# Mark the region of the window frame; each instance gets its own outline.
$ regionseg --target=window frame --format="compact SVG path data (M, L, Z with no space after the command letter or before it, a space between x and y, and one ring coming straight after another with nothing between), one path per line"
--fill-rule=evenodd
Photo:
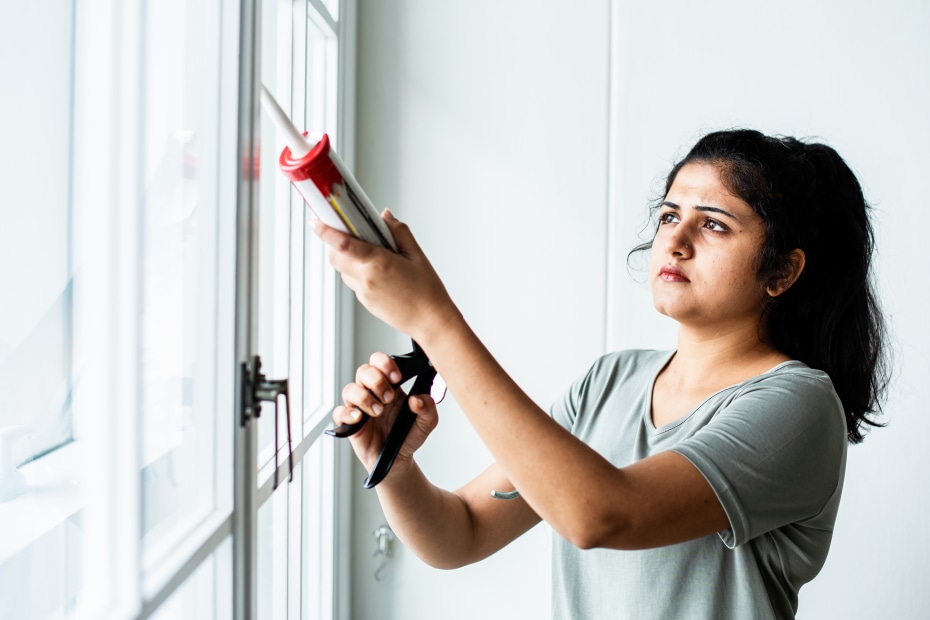
M228 604L235 619L257 618L257 514L262 505L275 501L274 476L258 484L256 424L240 423L243 388L242 364L258 355L256 337L258 316L256 295L257 241L252 235L258 216L257 184L240 163L249 160L259 133L258 82L261 1L241 0L236 7L223 4L220 47L222 62L221 93L235 84L239 99L220 108L221 143L235 141L235 148L220 149L220 169L238 170L235 188L219 182L217 202L236 205L235 221L217 238L218 252L236 255L235 275L229 277L229 297L216 302L236 304L235 317L219 328L217 348L225 347L234 367L217 369L231 393L217 396L216 408L234 417L232 437L217 441L217 462L233 462L229 505L219 504L155 570L145 570L140 544L140 519L142 504L140 479L141 459L139 328L141 255L136 244L143 226L138 189L142 172L131 156L142 142L143 101L139 69L143 62L143 7L109 0L74 7L77 31L103 33L92 50L76 50L86 68L80 74L84 93L98 92L99 102L87 94L75 115L84 123L82 140L96 132L104 166L76 182L72 191L88 204L95 198L100 204L83 219L99 222L93 238L107 240L92 251L106 268L92 275L103 298L93 306L93 323L82 339L100 338L101 345L90 361L100 366L75 397L75 407L97 413L76 420L75 441L22 467L31 473L43 468L65 472L82 459L97 479L64 509L63 521L81 509L86 515L85 561L82 568L89 591L71 617L150 618L221 550L231 561ZM351 454L342 441L324 449L331 469L320 482L329 500L322 518L331 536L318 542L331 569L325 587L331 619L348 620L350 611L349 528L336 514L349 514ZM317 11L336 36L338 53L336 87L338 151L350 167L353 163L356 0L339 0L337 19L320 0L297 0L291 20L309 19L308 11ZM331 384L324 387L334 405L344 378L352 375L354 336L354 301L337 277L329 278L333 339ZM329 424L328 416L317 415L311 427L295 434L293 457L295 477L313 447ZM288 460L279 456L278 476L284 481L278 491L299 498L288 507L287 520L300 533L304 528L302 490L287 484ZM307 208L291 189L291 226L295 237L306 234ZM288 560L289 571L303 571L304 549L301 545ZM299 593L286 601L287 617L303 615ZM302 588L304 579L290 575L287 588ZM89 315L92 301L85 297L76 301ZM297 402L297 427L302 429L305 415ZM304 310L289 302L289 314ZM89 230L74 232L84 236L90 246ZM304 338L302 324L296 333Z

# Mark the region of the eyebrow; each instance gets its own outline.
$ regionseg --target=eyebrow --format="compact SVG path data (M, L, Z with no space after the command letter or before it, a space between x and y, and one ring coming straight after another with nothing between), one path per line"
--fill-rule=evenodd
M698 211L718 213L722 214L738 222L741 221L739 217L730 212L718 207L703 205L695 205L694 209ZM666 206L676 210L680 210L680 206L670 201L663 201L659 206Z

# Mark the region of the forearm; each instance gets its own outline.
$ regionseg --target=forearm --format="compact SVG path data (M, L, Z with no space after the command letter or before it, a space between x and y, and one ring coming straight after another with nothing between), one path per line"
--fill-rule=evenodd
M401 541L426 563L437 568L455 568L469 564L481 558L474 548L473 524L466 504L454 493L441 489L430 483L416 463L411 461L397 471L393 471L375 489L388 522Z
M431 330L429 326L415 335L428 354L464 412L500 466L533 510L564 537L581 546L587 546L587 538L603 526L602 517L608 515L611 529L625 528L629 516L618 499L627 490L632 491L623 473L582 442L565 431L525 394L500 366L463 320L457 317ZM603 499L603 488L612 488L610 500Z

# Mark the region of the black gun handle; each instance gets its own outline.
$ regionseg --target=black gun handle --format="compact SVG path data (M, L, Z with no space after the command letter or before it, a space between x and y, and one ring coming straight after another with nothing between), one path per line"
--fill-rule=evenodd
M371 489L383 480L390 470L415 420L415 414L410 410L409 405L405 403L391 428L380 453L371 471L363 483L364 488Z
M381 482L388 473L416 419L416 415L409 409L409 400L406 399L390 430L376 462L363 484L364 488L369 489ZM417 377L410 391L410 395L423 394L429 394L436 371L430 367Z
M324 434L339 438L346 438L358 432L367 423L370 418L370 416L366 414L356 407L355 409L361 413L361 416L358 422L351 424L344 423L332 429L324 430Z

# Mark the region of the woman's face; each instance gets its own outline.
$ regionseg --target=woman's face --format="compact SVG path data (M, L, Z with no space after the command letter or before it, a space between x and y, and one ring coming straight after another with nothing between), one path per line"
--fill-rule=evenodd
M658 311L684 324L699 326L733 327L736 321L760 322L764 289L757 279L759 257L764 241L764 223L746 202L730 193L720 181L717 166L697 162L687 164L680 169L659 211L659 225L652 247L650 261L650 280L654 303Z

